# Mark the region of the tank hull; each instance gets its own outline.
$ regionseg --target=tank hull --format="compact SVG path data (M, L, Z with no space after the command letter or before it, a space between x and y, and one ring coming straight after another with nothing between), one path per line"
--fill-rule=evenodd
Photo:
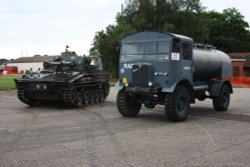
M47 101L60 101L64 102L68 105L77 107L81 107L87 105L94 104L92 103L102 102L106 98L109 93L109 73L99 73L101 74L89 75L83 75L72 82L71 79L67 81L61 81L50 79L22 79L16 80L16 85L18 92L18 96L19 100L29 105L35 105L42 102ZM88 97L83 97L86 92ZM79 100L80 96L81 97L80 101Z

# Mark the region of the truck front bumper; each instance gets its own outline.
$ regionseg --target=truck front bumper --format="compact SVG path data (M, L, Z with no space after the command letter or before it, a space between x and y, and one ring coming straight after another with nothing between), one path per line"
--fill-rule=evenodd
M136 87L125 87L127 92L138 93L138 94L142 93L142 94L146 93L155 94L161 92L161 89L159 88L154 88L150 87L146 88Z

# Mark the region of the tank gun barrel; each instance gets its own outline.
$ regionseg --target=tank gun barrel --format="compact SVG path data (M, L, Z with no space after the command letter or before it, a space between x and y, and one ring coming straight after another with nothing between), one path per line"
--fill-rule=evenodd
M76 64L74 62L70 62L60 61L58 62L44 62L44 64L43 64L45 68L47 68L57 66L73 66Z

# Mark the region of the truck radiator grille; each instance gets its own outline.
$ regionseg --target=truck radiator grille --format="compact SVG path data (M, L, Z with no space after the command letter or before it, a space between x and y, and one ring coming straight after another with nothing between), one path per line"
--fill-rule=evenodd
M132 70L132 74L133 72L132 77L133 77L132 82L132 86L137 87L148 87L148 82L151 81L152 81L152 66L148 65L144 65L146 64L142 65L133 65Z

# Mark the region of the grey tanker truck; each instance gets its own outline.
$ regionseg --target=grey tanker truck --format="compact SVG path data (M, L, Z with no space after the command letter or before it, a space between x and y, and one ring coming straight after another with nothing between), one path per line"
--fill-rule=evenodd
M126 117L137 116L143 103L146 108L153 108L157 105L164 105L166 114L170 120L176 122L185 120L189 113L190 107L190 103L195 103L196 99L202 101L208 98L212 99L215 111L223 111L227 110L230 102L230 96L233 92L232 86L229 80L231 76L231 60L226 54L209 45L205 45L195 44L192 38L181 35L169 33L151 32L141 32L125 37L121 42L121 46L119 70L119 79L115 86L118 91L116 103L119 113Z
M40 72L36 72L25 75L20 79L15 79L17 90L17 95L20 101L26 104L31 106L35 106L41 103L51 101L61 101L70 106L75 107L80 107L88 105L95 103L103 102L109 93L109 73L103 70L101 56L78 56L75 52L71 52L67 50L60 56L52 62L44 62L44 70Z

